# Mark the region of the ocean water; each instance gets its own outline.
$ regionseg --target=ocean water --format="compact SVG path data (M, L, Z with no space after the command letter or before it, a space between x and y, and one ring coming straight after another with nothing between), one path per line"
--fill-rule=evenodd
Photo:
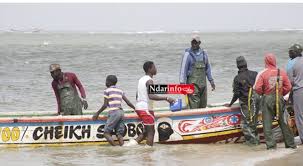
M50 166L57 165L61 166L70 165L80 166L85 165L122 165L126 165L139 166L143 165L152 166L165 166L169 165L176 166L192 165L213 166L253 166L263 161L275 159L276 160L284 156L297 154L302 154L303 152L301 148L296 150L286 149L281 145L274 151L266 151L264 145L260 145L256 147L250 147L240 144L208 144L204 145L198 144L192 145L156 145L152 148L144 146L124 147L98 146L78 146L56 147L25 148L13 149L0 149L0 161L9 165L21 165L25 163L35 166L44 165Z
M0 33L0 112L21 111L56 111L56 101L51 86L52 79L49 73L48 68L51 63L61 63L62 71L75 72L85 88L89 105L89 110L96 110L101 106L106 75L115 74L118 78L118 86L124 90L128 98L134 103L137 81L144 73L142 67L143 63L148 60L154 61L159 72L155 77L155 82L164 84L171 83L178 83L181 60L185 49L190 47L191 33L122 34L84 33L33 33L29 34L19 33ZM140 146L134 148L89 146L51 148L47 147L35 148L0 149L0 162L10 163L10 165L20 165L25 162L32 165L169 165L191 165L195 164L204 165L253 165L260 161L281 157L294 153L302 153L301 147L297 150L284 149L281 143L277 151L265 151L265 144L252 148L239 144L235 145L211 144L209 145L156 145L153 149ZM285 69L288 58L288 48L294 43L303 43L303 31L278 31L276 32L251 32L201 33L202 45L208 52L216 85L216 91L208 91L208 103L216 103L229 102L232 96L232 81L237 72L235 58L241 55L247 58L249 70L261 71L264 67L264 53L269 52L276 54L278 66ZM156 107L168 106L167 102L157 102ZM173 98L183 98L183 96L174 95Z

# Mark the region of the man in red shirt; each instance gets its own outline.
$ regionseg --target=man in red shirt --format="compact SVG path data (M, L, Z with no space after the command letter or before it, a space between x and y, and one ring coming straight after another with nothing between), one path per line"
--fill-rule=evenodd
M88 107L87 101L85 100L86 96L85 91L81 83L78 79L76 75L74 73L62 72L59 64L51 64L50 67L50 71L52 78L53 76L52 87L53 89L57 100L58 108L58 114L69 115L82 115L82 107L83 105L86 110ZM82 99L79 97L78 92L76 88L76 86L77 86L81 94Z
M276 59L275 54L269 53L265 55L265 69L258 74L254 88L257 94L262 95L261 107L263 122L263 128L266 141L267 149L276 149L276 142L273 137L272 128L272 122L273 118L277 119L283 134L284 139L286 148L296 148L294 141L294 137L287 124L284 119L283 115L285 108L285 102L283 97L290 92L291 88L291 84L289 80L285 71L276 68Z

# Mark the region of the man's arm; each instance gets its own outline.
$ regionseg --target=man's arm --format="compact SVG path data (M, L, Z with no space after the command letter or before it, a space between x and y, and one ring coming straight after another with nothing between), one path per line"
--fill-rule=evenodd
M92 119L95 120L97 120L100 113L102 112L107 108L109 100L108 102L108 98L104 97L104 102L101 108L94 114Z
M234 102L236 102L238 99L240 95L239 84L238 77L237 75L234 79L233 84L233 97L229 105L230 106L232 106Z
M212 90L215 90L215 85L213 77L212 78L211 66L209 62L208 55L206 51L204 51L204 56L206 71L206 75L208 79L208 80L210 83L212 87Z
M92 119L95 120L97 120L100 113L104 111L107 107L109 104L109 99L108 101L109 97L109 93L105 90L104 91L104 102L101 108L94 114Z
M264 72L260 72L257 76L256 78L256 82L255 83L254 88L257 94L262 95L263 95L263 87L264 85L263 80L264 82L263 78L263 74L262 73Z
M85 110L88 108L88 104L86 100L86 96L85 91L80 81L74 73L73 75L73 79L75 83L75 84L78 88L81 94L82 100L83 98L82 103Z
M135 106L130 102L124 94L123 95L122 97L123 99L127 104L127 105L135 110Z
M289 79L289 80L293 86L294 84L294 67L293 66L291 67L287 70L287 75Z
M282 75L283 83L283 96L284 96L289 93L292 87L291 83L288 77L284 71L280 72L284 75Z
M150 94L147 92L148 94L149 99L153 100L158 101L164 100L172 104L173 102L174 104L174 99L170 98L171 97L159 96L154 94ZM146 83L147 89L148 92L149 86L149 85L153 85L153 81L152 80L148 80Z
M286 66L286 71L288 75L289 73L289 72L292 67L291 61L293 60L289 59Z
M57 111L59 115L61 112L61 108L60 110L61 106L61 105L59 97L59 92L58 92L56 84L53 82L52 85L53 90L55 94L57 102L57 108L58 106Z
M81 94L81 96L84 100L86 98L86 94L84 89L80 81L74 73L72 73L73 80L75 84L78 88Z
M179 80L181 84L185 84L187 81L187 76L189 68L189 56L190 56L188 52L186 51L182 59L180 71Z

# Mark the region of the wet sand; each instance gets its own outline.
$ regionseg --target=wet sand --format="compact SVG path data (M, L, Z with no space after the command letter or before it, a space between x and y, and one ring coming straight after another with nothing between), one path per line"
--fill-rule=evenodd
M302 166L303 164L303 147L301 144L299 148L295 150L295 152L286 156L280 158L268 160L260 162L255 166Z

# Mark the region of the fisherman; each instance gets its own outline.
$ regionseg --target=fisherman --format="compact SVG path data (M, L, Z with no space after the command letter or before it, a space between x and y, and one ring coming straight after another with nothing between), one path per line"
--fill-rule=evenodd
M298 130L301 141L303 144L303 66L302 49L301 45L297 44L293 44L289 49L289 56L291 59L288 64L287 67L287 73L292 85L292 98L296 125Z
M146 144L150 146L154 146L153 145L155 130L155 118L153 110L153 104L151 100L159 101L162 100L169 102L170 104L174 103L174 99L164 96L156 96L158 95L148 93L149 86L154 84L153 81L153 76L156 75L157 71L156 67L152 61L148 61L144 63L143 68L145 72L145 76L141 77L139 80L138 84L137 95L136 112L140 119L143 123L144 127L144 131L136 138L136 140L132 139L124 146L129 146L136 145L142 141L146 138L147 138L147 140Z
M119 142L119 144L121 147L124 143L123 139L123 135L125 131L125 129L123 121L124 116L124 112L121 105L123 99L127 104L127 105L134 109L135 111L135 106L128 100L123 91L116 86L117 81L117 77L114 75L108 75L106 79L106 85L107 89L104 90L104 102L102 107L94 114L93 119L93 120L97 120L100 113L104 111L107 107L108 113L108 117L104 130L104 136L109 143L113 146L115 146L115 143L111 135L114 129Z
M199 36L196 35L192 37L191 44L191 48L186 49L182 60L180 74L180 83L183 84L187 83L188 84L194 84L194 94L190 95L188 95L189 105L191 109L200 108L205 108L207 105L207 88L206 75L211 85L213 91L214 89L215 91L215 85L213 77L212 78L211 67L206 50L200 48L201 41Z
M62 72L59 64L51 64L49 69L52 77L53 78L52 85L57 101L58 109L58 115L82 115L82 106L86 109L88 108L88 104L86 100L86 96L85 91L81 83L77 77L74 73L66 72ZM81 94L82 99L79 97L78 92L76 88L76 86L77 86Z
M251 145L258 145L259 141L257 129L258 106L257 102L258 98L257 94L253 91L253 86L255 82L258 73L255 71L248 70L247 66L247 62L243 56L240 56L236 58L237 68L239 69L238 74L238 75L234 77L233 86L233 97L231 101L231 102L226 106L231 107L235 101L239 100L241 108L242 118L242 131L244 135L245 141L246 144Z
M291 84L289 80L285 71L276 68L276 59L275 55L271 53L267 53L265 56L265 69L258 74L254 88L257 94L262 95L261 107L263 122L263 127L267 148L268 149L276 149L276 142L273 137L272 126L272 120L276 119L282 131L286 148L297 148L294 142L294 138L293 134L289 128L287 123L285 120L283 115L285 110L285 102L283 97L290 92L291 88Z
M289 58L286 68L286 70L288 74L288 76L291 69L292 69L297 59L297 57L301 57L302 56L301 52L302 54L302 46L298 44L293 44L289 49L288 53L289 55L290 60Z

